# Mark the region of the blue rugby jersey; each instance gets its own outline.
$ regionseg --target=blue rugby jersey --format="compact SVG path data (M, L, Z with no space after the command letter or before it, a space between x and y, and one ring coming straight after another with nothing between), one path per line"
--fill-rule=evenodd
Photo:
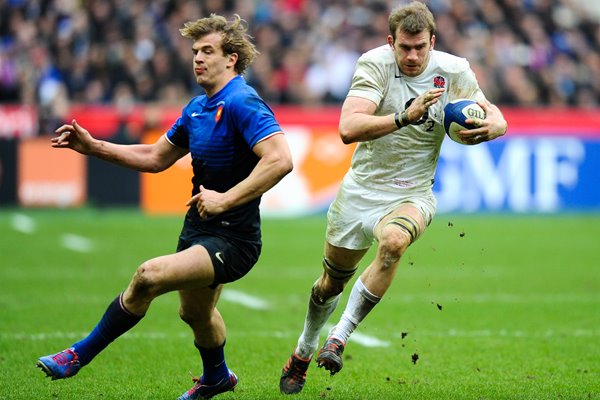
M261 140L282 131L270 108L246 82L242 76L236 76L222 89L210 98L205 95L195 97L182 109L182 114L165 135L171 144L190 150L194 175L192 179L192 195L198 194L200 185L219 192L225 192L247 177L258 163L258 157L252 151L253 146ZM260 218L259 211L260 197L221 214L201 220L195 207L190 208L187 215L202 229L217 228L220 232L224 229L231 234L249 239L260 238Z

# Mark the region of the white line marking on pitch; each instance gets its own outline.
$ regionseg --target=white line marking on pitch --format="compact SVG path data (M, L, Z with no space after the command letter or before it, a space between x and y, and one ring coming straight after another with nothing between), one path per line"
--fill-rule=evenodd
M389 347L390 343L386 341L381 340L374 337L362 334L358 332L354 332L352 335L350 340L354 343L360 344L365 347Z
M11 225L13 229L19 232L27 234L32 234L37 230L37 225L34 219L24 214L19 213L13 215L11 221Z
M354 332L350 338L350 342L356 343L365 347L389 347L390 343L386 341L379 339L369 335L363 334L359 332ZM324 327L325 330L330 331L333 325L327 324Z
M240 291L228 289L224 289L221 294L221 298L227 301L245 306L252 309L261 310L267 310L271 308L268 302L262 299L245 293Z
M61 245L66 248L73 251L84 253L89 253L93 248L93 244L91 240L85 237L79 235L73 234L63 234L60 238Z

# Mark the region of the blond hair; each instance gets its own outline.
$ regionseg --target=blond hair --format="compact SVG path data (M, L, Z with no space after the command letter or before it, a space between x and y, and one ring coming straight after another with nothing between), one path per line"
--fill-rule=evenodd
M222 37L221 49L225 55L236 53L238 57L234 70L241 75L253 61L259 53L251 41L251 37L247 32L246 22L236 13L231 21L227 21L225 17L215 14L211 14L210 17L202 18L195 21L188 21L180 30L181 36L195 41L211 33L220 33Z

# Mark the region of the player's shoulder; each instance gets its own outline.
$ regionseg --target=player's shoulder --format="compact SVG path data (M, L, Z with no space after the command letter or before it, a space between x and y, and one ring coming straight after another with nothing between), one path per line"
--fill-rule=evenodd
M260 96L254 88L241 76L236 76L227 86L227 91L223 95L231 102L243 104L247 102L253 102L261 100Z
M242 76L238 76L227 85L227 91L224 91L210 100L210 104L215 107L223 106L223 112L227 113L237 118L250 119L256 118L260 115L273 114L270 107L258 93Z
M386 44L381 46L374 48L362 54L359 58L359 63L377 64L382 66L389 65L394 66L396 62L392 48Z
M466 58L461 57L445 52L433 50L431 54L432 59L439 70L444 73L453 74L459 74L464 72L470 69L470 64Z
M257 94L256 90L246 80L243 75L239 75L230 81L231 82L227 85L229 90L230 94L238 94L256 96Z

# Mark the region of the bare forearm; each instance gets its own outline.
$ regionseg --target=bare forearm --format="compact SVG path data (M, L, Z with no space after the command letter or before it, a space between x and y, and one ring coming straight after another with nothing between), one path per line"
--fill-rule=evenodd
M112 143L95 138L74 119L71 124L64 124L56 130L57 137L51 138L51 145L55 148L68 148L85 155L93 156L112 163L144 172L158 172L167 168L188 150L177 149L162 136L155 144L124 145Z
M280 180L292 170L291 160L275 157L268 158L263 156L250 175L242 181L225 193L228 200L229 208L244 204L260 196L277 184Z
M159 172L163 169L153 160L152 153L152 146L144 144L122 145L100 140L96 140L90 149L90 155L109 162L143 172Z
M394 115L378 116L361 113L353 113L345 117L340 120L339 131L340 136L345 144L373 140L382 137L398 129L394 119Z

